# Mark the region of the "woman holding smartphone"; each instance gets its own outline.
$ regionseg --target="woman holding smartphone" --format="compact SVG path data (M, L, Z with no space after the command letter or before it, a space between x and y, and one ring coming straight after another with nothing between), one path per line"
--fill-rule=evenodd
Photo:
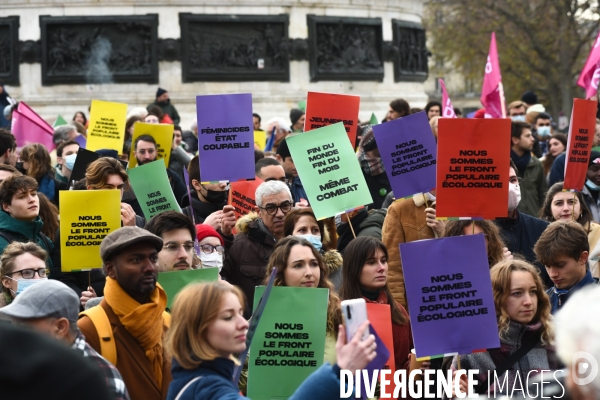
M334 364L336 357L336 351L335 344L338 333L338 327L342 322L340 298L335 294L332 283L328 278L328 271L320 254L308 240L297 236L291 236L283 239L278 242L270 259L266 270L265 284L267 284L273 268L278 268L274 282L274 286L282 286L316 288L329 288L329 300L328 304L324 361Z
M409 368L409 356L413 343L409 318L405 309L393 299L387 284L388 268L387 260L388 254L386 246L379 240L373 237L358 237L350 242L345 250L342 271L342 284L340 290L340 297L345 300L364 298L367 303L387 304L390 306L394 347L395 365L396 370Z

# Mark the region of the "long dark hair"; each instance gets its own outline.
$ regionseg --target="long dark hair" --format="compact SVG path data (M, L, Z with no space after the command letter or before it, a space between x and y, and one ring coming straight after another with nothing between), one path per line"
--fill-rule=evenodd
M342 300L354 299L363 297L360 288L360 274L367 260L374 257L378 249L382 251L387 259L388 255L387 249L383 242L373 237L368 236L364 236L353 239L345 249L344 253L342 271L342 282L339 293ZM401 312L400 308L394 300L386 281L386 285L381 289L387 296L393 323L399 325L406 324L408 320L407 316Z
M564 186L562 181L551 186L546 195L546 197L539 213L539 218L543 220L551 223L555 221L551 208L553 199L556 194L563 191ZM588 207L586 202L583 197L582 192L574 192L574 196L576 196L580 206L580 216L576 221L589 233L591 229L591 223L593 220L592 214Z
M505 246L501 236L500 230L495 223L485 220L452 220L447 222L444 230L443 237L447 237L460 236L464 235L464 228L472 226L474 224L480 227L486 236L487 242L486 248L488 257L488 261L490 268L497 263L503 261L504 257L503 249Z

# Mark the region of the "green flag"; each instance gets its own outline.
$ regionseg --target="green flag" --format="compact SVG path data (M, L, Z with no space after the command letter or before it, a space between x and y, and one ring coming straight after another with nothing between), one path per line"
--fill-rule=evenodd
M155 215L168 210L181 211L171 188L163 159L159 159L147 164L130 169L127 172L129 176L131 185L135 193L146 219L149 220Z
M66 125L68 125L67 121L60 115L58 115L52 127L55 128L59 126Z
M369 124L374 125L380 124L379 123L378 121L377 118L373 112L370 118Z
M325 343L328 297L328 289L320 288L279 287L273 287L256 332L250 353L248 376L248 397L257 400L286 399L291 396L300 384L323 363ZM255 289L255 308L265 289L263 285Z
M334 124L299 134L288 136L286 140L295 165L315 215L318 220L333 216L339 213L372 203L373 201L357 158L342 122Z
M208 282L217 281L219 269L215 267L216 268L206 268L194 270L172 271L158 273L158 282L166 292L167 296L167 307L171 308L172 304L177 293L190 283L197 282Z
M298 102L298 109L302 110L302 111L306 112L306 100L303 100Z

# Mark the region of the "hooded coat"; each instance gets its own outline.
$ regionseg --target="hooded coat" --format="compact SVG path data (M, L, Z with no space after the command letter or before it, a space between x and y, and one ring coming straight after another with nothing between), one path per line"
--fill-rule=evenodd
M239 287L244 293L247 300L244 315L247 319L251 316L254 297L255 286L261 285L265 277L267 265L277 240L265 226L257 213L251 213L240 218L236 224L237 233L232 244L227 253L221 273L222 278L230 283Z
M39 216L35 218L32 222L21 221L14 218L4 211L0 211L0 232L4 232L8 236L14 238L14 241L23 242L33 242L45 250L46 250L49 256L46 260L47 267L52 271L54 266L51 257L54 251L54 247L50 239L44 236L42 232L43 222ZM6 238L0 236L0 254L3 253L9 242Z

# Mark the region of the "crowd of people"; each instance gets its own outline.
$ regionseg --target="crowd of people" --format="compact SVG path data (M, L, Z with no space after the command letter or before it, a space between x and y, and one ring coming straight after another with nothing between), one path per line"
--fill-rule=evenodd
M182 130L178 113L165 89L158 88L155 101L146 108L132 109L127 119L122 152L99 149L101 157L87 166L83 180L70 179L88 120L85 112L76 112L71 123L54 129L55 152L35 143L19 148L10 128L13 101L6 105L0 139L0 398L30 398L35 395L53 398L158 399L242 399L247 388L232 381L237 355L244 352L256 287L267 283L273 269L277 269L273 285L304 288L308 297L313 287L329 289L323 364L300 385L290 399L331 399L340 398L340 371L364 369L378 354L374 336L361 340L369 325L365 322L354 337L346 337L340 302L358 298L373 303L389 305L395 370L410 370L414 345L399 244L419 240L477 234L484 234L501 348L430 360L416 368L442 370L479 369L477 394L508 394L508 388L487 379L491 370L512 382L535 371L570 369L564 383L571 398L594 399L600 397L600 376L583 386L574 385L576 370L570 359L582 350L600 359L600 290L598 286L600 250L600 152L592 150L583 192L563 192L564 164L567 136L557 131L553 119L530 91L506 107L511 123L509 194L505 217L492 221L444 221L436 219L436 191L395 199L370 124L359 124L355 152L374 203L325 219L316 218L296 167L285 137L304 130L304 110L292 109L288 118L273 119L265 128L268 139L272 134L272 150L255 149L255 175L262 180L255 193L256 209L238 219L227 201L228 183L203 183L199 164L197 123L188 131ZM106 235L100 246L101 265L89 272L62 272L59 191L66 190L120 190L122 227ZM165 167L173 194L183 212L167 211L146 220L128 179L127 164L131 147L138 166L157 160L157 142L148 134L131 139L137 122L174 124L170 163ZM179 292L168 310L166 292L157 282L158 272L219 268L219 282L190 284ZM407 100L393 99L382 123L425 110L436 141L442 105L434 100L421 109L411 108ZM262 130L260 114L253 113L254 130ZM597 119L594 147L599 144L600 123ZM189 187L184 183L183 168L189 174ZM459 387L465 392L469 382L464 378Z

